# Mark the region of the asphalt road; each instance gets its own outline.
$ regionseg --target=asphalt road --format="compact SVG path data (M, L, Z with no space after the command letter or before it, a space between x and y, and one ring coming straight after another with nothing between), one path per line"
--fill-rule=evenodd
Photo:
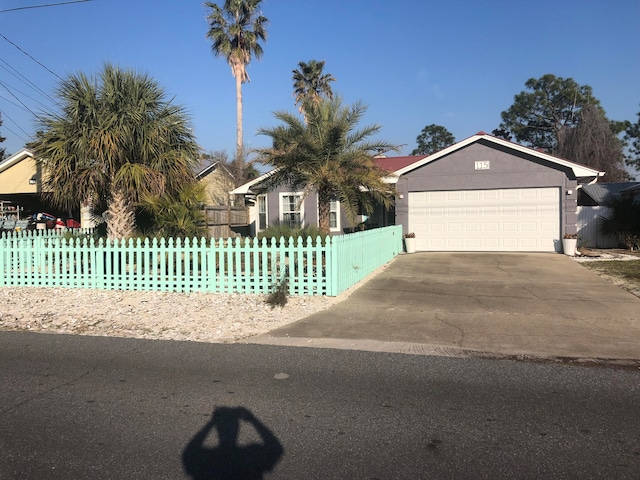
M0 332L0 479L101 479L258 478L281 479L578 478L637 479L640 471L640 371L338 350L248 345L224 345Z

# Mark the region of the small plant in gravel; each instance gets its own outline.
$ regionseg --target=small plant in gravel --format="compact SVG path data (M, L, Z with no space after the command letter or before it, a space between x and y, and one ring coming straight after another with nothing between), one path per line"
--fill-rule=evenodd
M288 298L288 272L285 272L285 274L281 280L275 284L273 291L269 294L265 302L270 305L273 310L276 306L283 307L287 304Z

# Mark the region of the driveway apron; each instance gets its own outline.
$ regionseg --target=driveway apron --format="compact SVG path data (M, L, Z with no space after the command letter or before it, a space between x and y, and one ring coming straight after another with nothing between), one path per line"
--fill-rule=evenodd
M563 254L492 253L436 253L430 252L400 256L352 292L347 298L328 309L269 333L256 341L296 344L296 339L312 344L314 340L340 340L382 342L399 342L504 355L529 355L543 357L591 358L640 360L640 298L598 276Z

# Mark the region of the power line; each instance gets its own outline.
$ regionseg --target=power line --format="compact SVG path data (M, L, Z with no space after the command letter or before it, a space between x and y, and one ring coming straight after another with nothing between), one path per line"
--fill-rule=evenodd
M7 37L0 33L0 36L6 41L12 45L25 55L35 62L39 65L62 81L63 79L57 74L40 62L13 42L8 39Z
M0 85L1 85L7 90L12 89L13 91L18 93L39 105L41 108L49 113L53 113L53 109L49 106L45 104L33 97L5 82L0 81ZM12 94L16 98L18 97L13 92Z
M26 85L30 87L38 93L52 102L56 104L56 100L54 99L27 77L21 73L7 62L4 59L0 58L0 62L1 62L7 66L1 65L0 64L0 68L5 70Z
M2 118L6 118L10 121L22 131L27 137L32 138L32 135L31 135L27 132L16 122L4 112L0 112L2 113ZM7 126L3 124L3 129L5 129L9 131L22 140L26 143L28 140L23 137L19 134L12 130Z
M1 81L0 82L0 86L4 87L7 92L16 100L27 110L31 113L37 118L40 116L33 111L24 103L8 88L6 84Z
M0 10L0 13L22 10L41 8L71 4L78 3L82 3L87 2L93 0L74 0L70 1L48 4L37 5L29 6L12 8L10 9Z

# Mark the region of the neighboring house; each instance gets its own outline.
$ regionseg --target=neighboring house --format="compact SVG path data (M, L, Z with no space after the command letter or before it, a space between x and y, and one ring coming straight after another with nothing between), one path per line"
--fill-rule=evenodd
M416 236L416 249L420 251L520 251L561 252L563 233L577 233L577 190L580 185L596 182L603 172L546 154L484 133L479 133L429 156L377 158L379 164L391 173L386 180L396 187L395 209L389 218L379 214L372 222L380 226L391 224L403 225L404 233L414 232ZM294 218L305 224L317 225L317 200L313 194L300 204L301 192L292 192L284 189L259 195L259 184L270 174L269 173L237 188L231 193L244 195L254 203L251 214L255 232L267 227L273 220L287 221ZM332 206L332 230L339 232L344 228L338 202Z
M640 182L625 182L623 183L605 183L586 185L580 188L578 198L578 232L579 244L585 246L593 248L613 248L618 247L620 242L616 235L603 235L599 230L598 225L600 217L607 217L610 210L604 205L612 198L617 195L640 195Z
M205 185L207 195L206 204L212 206L230 205L230 190L234 188L234 178L223 163L215 162L207 162L199 165L196 175L196 179Z
M24 149L0 162L0 200L18 205L24 214L45 211L58 215L63 214L55 209L50 205L43 202L40 195L43 191L42 172L40 165L36 162L32 150ZM234 187L233 177L224 165L217 162L208 162L198 166L195 177L206 185L207 198L205 203L212 206L229 205L229 190ZM89 208L81 207L81 222L84 227L94 227Z
M18 206L23 214L34 213L44 209L40 196L42 192L42 174L40 166L36 163L33 152L27 149L23 149L0 162L0 200L13 203Z

